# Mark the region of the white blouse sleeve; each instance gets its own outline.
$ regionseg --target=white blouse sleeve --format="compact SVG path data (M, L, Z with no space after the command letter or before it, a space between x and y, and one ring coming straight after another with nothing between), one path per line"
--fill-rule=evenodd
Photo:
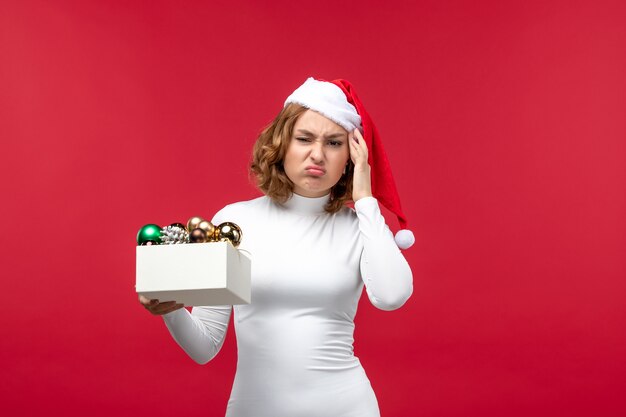
M402 306L412 294L413 287L412 272L406 260L397 246L392 233L387 226L379 208L377 200L373 197L366 197L355 202L354 206L359 222L360 235L363 243L363 250L360 261L361 276L366 288L367 295L374 306L383 310L393 310Z
M232 306L227 306L193 307L191 313L185 308L163 315L164 321L173 338L184 351L195 361L200 364L205 364L217 355L223 344L232 310ZM216 225L224 221L224 208L212 218L212 223Z
M225 337L228 324L232 309L232 306L213 306L211 307L193 307L191 314L187 309L180 309L170 313L163 315L163 319L173 338L184 351L195 361L200 364L205 364L217 355L223 344Z

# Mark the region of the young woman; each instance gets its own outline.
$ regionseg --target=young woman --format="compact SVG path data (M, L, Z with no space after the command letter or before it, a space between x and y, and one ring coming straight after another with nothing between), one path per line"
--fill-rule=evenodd
M140 302L153 314L162 315L171 335L190 357L202 364L211 360L221 348L233 309L238 350L237 371L227 411L228 417L379 416L377 400L362 366L353 353L354 316L364 286L371 302L380 309L391 310L401 307L412 293L412 274L380 212L377 199L373 196L367 141L380 147L375 129L347 80L328 82L310 78L286 100L283 110L260 135L255 145L251 167L265 196L229 205L214 215L213 224L229 221L237 223L244 232L240 247L252 255L252 304L215 307L194 307L190 313L173 302L160 302L140 297ZM380 194L404 223L390 173L385 178L386 160L383 155L370 160L382 164L382 170L375 167ZM354 210L344 204L354 200Z

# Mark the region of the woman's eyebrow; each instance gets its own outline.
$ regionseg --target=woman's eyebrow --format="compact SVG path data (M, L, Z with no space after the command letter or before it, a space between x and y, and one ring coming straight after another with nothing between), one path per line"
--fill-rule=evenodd
M328 139L332 139L341 137L345 137L347 135L344 133L333 133L335 134L326 135L325 138ZM310 136L315 137L316 135L309 131L305 129L301 129L301 128L297 130L297 131L308 136Z

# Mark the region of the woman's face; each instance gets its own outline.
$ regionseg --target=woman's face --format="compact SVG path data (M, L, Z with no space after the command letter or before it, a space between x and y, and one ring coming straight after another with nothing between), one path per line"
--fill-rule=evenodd
M307 197L320 197L329 193L331 188L338 182L349 159L348 132L336 123L316 112L308 109L299 117L294 126L293 132L283 163L286 174L294 184L294 192L299 195Z

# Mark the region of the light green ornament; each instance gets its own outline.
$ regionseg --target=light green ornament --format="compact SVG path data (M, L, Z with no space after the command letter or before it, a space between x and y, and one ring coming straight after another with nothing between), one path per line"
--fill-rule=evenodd
M149 244L157 245L161 243L161 227L155 224L145 224L139 231L137 235L137 241L138 245L151 245Z

